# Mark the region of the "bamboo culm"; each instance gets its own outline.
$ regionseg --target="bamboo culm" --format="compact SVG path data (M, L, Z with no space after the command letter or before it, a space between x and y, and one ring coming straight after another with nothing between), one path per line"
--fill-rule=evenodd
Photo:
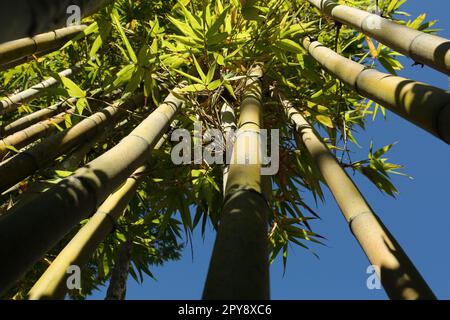
M10 67L15 64L19 64L23 59L31 55L54 51L61 48L64 44L78 35L81 34L86 27L85 25L76 25L37 35L31 38L29 37L11 41L0 44L0 66L8 65Z
M74 227L82 220L88 217L108 196L112 192L124 182L130 174L147 160L153 148L169 126L173 118L184 102L174 94L170 94L160 106L150 114L147 118L116 146L76 171L73 175L60 181L57 185L33 199L9 210L7 214L0 217L0 260L9 262L0 265L0 290L5 291L24 275L26 271Z
M45 167L55 159L79 144L88 141L103 131L107 129L109 125L113 124L126 114L126 110L132 110L143 104L144 100L143 94L139 94L120 105L115 105L105 108L101 111L94 114L65 131L53 135L24 151L8 159L0 164L0 175L2 178L0 181L0 193L31 175L39 169Z
M10 135L14 133L22 130L40 121L50 118L58 113L71 107L71 105L75 104L78 98L70 98L68 99L57 103L53 105L39 110L25 116L8 124L3 127L0 127L0 137L4 137Z
M82 268L92 255L98 246L107 236L113 230L115 221L122 215L137 189L140 183L146 176L146 174L150 169L148 164L144 164L133 173L120 188L110 195L91 218L86 225L81 228L78 232L58 255L44 273L34 285L28 294L28 298L32 300L51 299L63 299L68 289L66 283L68 275L66 271L71 265L76 265ZM164 134L155 147L155 150L160 148L168 139L168 135ZM174 120L172 127L177 124Z
M373 211L354 183L307 121L292 105L288 100L280 96L280 100L287 116L293 124L300 139L312 157L348 223L351 230L376 271L386 292L391 299L415 300L420 299L436 299L434 294L401 247Z
M80 9L80 18L84 18L96 12L106 5L113 2L112 0L35 0L31 1L25 0L17 0L13 1L0 1L0 30L3 30L0 35L0 43L27 37L31 37L36 35L60 28L69 26L69 23L76 23L79 21L71 21L78 8Z
M0 141L0 157L2 157L9 152L8 147L13 147L16 149L20 149L42 138L56 130L58 125L64 122L66 118L66 115L72 114L75 110L75 108L71 108L66 111L61 113L50 119L39 122L27 128L13 134L1 140Z
M219 299L270 299L269 280L269 265L267 232L268 218L270 209L264 194L261 172L260 145L261 141L259 136L262 120L262 90L261 86L262 68L258 65L250 71L244 95L241 102L240 117L238 126L239 130L234 146L227 182L221 219L210 263L202 299L214 300ZM258 141L246 141L247 137L243 133L257 134ZM239 161L248 158L258 160L249 164ZM243 145L247 146L243 152Z
M308 38L303 39L303 46L307 49L309 53L323 68L349 86L357 91L361 95L372 100L421 128L431 133L450 145L450 92L419 82L393 75L380 72L341 56L332 50L324 46L318 41L312 41Z
M344 5L337 4L334 0L307 0L322 12L330 16L336 20L357 30L362 32L389 47L411 58L416 61L427 65L450 76L450 40L434 35L422 32L397 23L393 21L368 12Z
M26 90L10 96L1 100L0 103L0 115L5 114L14 110L21 106L20 105L30 101L38 97L45 92L44 89L48 88L57 84L58 80L52 77L39 83ZM59 76L67 77L73 74L80 69L76 67L67 69L59 73Z

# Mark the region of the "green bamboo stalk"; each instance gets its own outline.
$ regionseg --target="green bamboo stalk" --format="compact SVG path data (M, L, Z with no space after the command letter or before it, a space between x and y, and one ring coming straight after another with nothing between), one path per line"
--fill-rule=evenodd
M236 124L235 114L233 109L226 101L221 108L221 122L222 130L224 138L223 149L225 156L228 156L230 150L232 151L234 139L233 135L237 127ZM225 163L223 169L223 192L225 196L226 185L228 177L229 169L230 167L228 163Z
M16 109L22 104L23 104L37 98L43 93L45 89L55 85L60 81L56 79L51 77L33 86L28 89L0 100L0 115L7 113ZM70 68L58 73L60 76L67 77L79 71L79 67Z
M62 124L65 120L66 115L73 113L76 109L73 107L63 112L50 119L39 122L27 128L17 132L1 140L0 141L0 157L2 157L10 151L7 147L13 147L16 149L20 149L42 138L51 133L57 129L57 125Z
M366 34L389 47L405 55L410 57L416 61L427 65L450 76L450 41L444 38L416 30L371 13L347 6L338 4L332 0L307 0L322 12L330 16L336 20Z
M41 109L37 111L27 115L15 121L0 128L0 137L4 137L13 134L26 128L38 122L49 118L55 115L59 112L68 108L72 104L76 103L77 98L72 98L62 101L46 108Z
M66 26L70 17L73 12L68 12L69 6L74 5L78 6L81 11L81 18L87 17L96 12L106 5L112 2L112 0L35 0L31 1L25 0L17 0L13 1L0 1L0 30L2 30L0 37L0 43L4 42L32 36Z
M405 299L409 300L422 299L437 299L432 291L401 247L374 212L356 186L337 160L303 116L292 105L288 100L280 96L280 100L287 116L295 127L299 137L315 162L349 225L352 232L371 263L375 268L383 286L391 299Z
M75 265L81 267L86 264L98 246L112 231L117 220L124 212L141 182L150 168L147 163L136 170L126 181L120 188L110 195L91 218L86 225L82 227L79 231L58 255L44 273L34 285L28 294L28 298L32 300L51 299L63 299L68 289L66 283L68 275L67 271L70 266ZM168 138L168 134L164 134L154 149L159 149L165 142ZM172 126L176 125L175 121Z
M64 179L56 185L36 198L11 209L8 213L0 217L0 261L9 261L0 265L0 290L5 291L25 274L24 273L76 225L90 214L140 166L146 162L154 147L169 126L173 118L184 102L174 94L170 94L163 103L155 110L138 126L116 146L78 170L71 176Z
M332 50L324 46L318 41L311 42L309 38L304 38L303 44L313 58L320 63L323 68L336 77L355 90L361 95L374 101L446 142L450 144L450 92L419 82L370 69L363 65L343 57Z
M31 55L54 51L62 47L67 42L82 32L87 27L84 25L76 25L37 35L31 38L29 37L11 41L0 44L0 66L7 64L9 67L21 61L25 58Z
M262 75L262 68L258 66L250 71L244 95L241 104L239 124L239 131L234 147L226 188L223 210L203 294L203 299L269 299L269 271L267 230L269 207L266 199L263 195L263 184L261 174L260 139L259 135L262 122L262 91L260 79ZM250 132L257 135L259 143L251 145L242 134ZM256 160L254 164L248 164L239 161L247 157ZM246 147L243 154L242 146Z
M65 131L61 132L49 137L40 143L8 159L0 164L0 193L24 179L38 170L46 166L58 157L69 151L74 147L86 141L90 140L109 126L119 120L126 114L126 110L132 110L143 104L144 100L143 93L138 95L119 105L112 105L92 115Z

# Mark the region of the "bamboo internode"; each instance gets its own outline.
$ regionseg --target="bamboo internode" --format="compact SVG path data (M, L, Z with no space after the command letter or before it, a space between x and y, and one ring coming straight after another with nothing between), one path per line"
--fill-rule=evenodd
M87 27L84 25L80 25L76 26L72 26L37 35L31 38L24 38L0 44L0 66L8 63L8 67L18 64L26 57L35 54L40 54L44 52L50 52L59 49L67 42L82 32Z
M0 43L27 37L31 37L37 34L44 33L67 25L70 21L71 16L77 13L73 8L75 6L80 9L81 18L86 17L96 12L107 4L112 2L112 0L35 0L31 1L25 0L17 0L13 1L0 1L0 30L3 30L0 34Z
M71 240L52 262L48 268L31 289L28 295L28 299L32 300L51 299L63 299L68 289L66 283L68 275L67 271L70 266L75 265L81 268L89 259L95 251L98 246L112 231L118 218L122 215L135 193L140 183L143 179L150 168L147 163L137 169L125 182L121 187L109 196L90 219ZM169 137L166 133L155 146L155 150L160 148Z
M0 158L4 156L8 151L8 147L13 147L16 149L20 149L37 140L43 137L56 129L58 125L64 122L66 115L73 113L76 108L72 108L48 120L45 120L35 124L27 128L17 132L1 140L0 141Z
M311 42L310 38L305 38L302 43L311 56L327 71L354 89L360 94L376 102L402 117L450 144L450 92L419 82L393 75L380 72L343 57L332 50L324 46L318 41Z
M372 265L376 266L377 273L390 299L406 299L410 300L423 299L437 299L427 284L401 247L375 214L354 183L307 121L292 105L288 100L280 97L281 102L286 114L295 127L298 135L315 162L349 225L352 232L355 236Z
M263 184L261 174L261 163L242 164L231 161L229 171L221 220L213 251L203 295L204 299L270 299L269 280L269 267L267 233L267 222L270 209L263 193ZM262 122L262 91L260 79L262 75L262 68L258 66L251 70L241 105L239 123L239 132L234 145L233 160L238 148L242 132L251 132L259 134ZM246 154L240 154L236 157L259 159L259 147L253 146L249 148L247 144Z
M16 109L21 105L30 101L36 98L43 93L45 89L57 84L59 80L55 78L51 77L50 78L39 83L26 90L13 95L6 98L0 101L0 115L7 113ZM63 77L67 77L73 74L80 69L76 67L74 68L70 68L63 71L57 74Z
M144 100L143 93L138 95L122 104L109 106L85 119L67 130L56 134L46 139L40 143L28 149L1 163L0 164L0 192L4 191L50 163L50 162L84 141L88 141L104 130L111 124L120 119L120 117L126 114L126 110L132 110L143 104Z
M76 102L78 98L71 98L64 101L59 102L51 106L44 108L32 113L27 115L4 126L5 127L0 127L0 137L4 137L13 134L26 128L38 122L49 118L55 115L59 112L66 109Z
M78 170L71 176L64 179L52 188L31 200L11 209L8 213L0 217L0 260L8 262L0 264L0 287L2 292L6 290L25 274L27 270L65 235L83 219L87 218L96 208L140 166L147 161L150 154L156 144L166 131L178 110L182 107L183 100L171 93L161 105L150 114L147 118L116 146Z
M338 21L355 29L373 38L391 48L403 54L408 56L416 61L427 65L450 76L450 41L444 38L422 32L394 22L374 14L351 7L338 4L332 0L307 0L322 12L332 17Z

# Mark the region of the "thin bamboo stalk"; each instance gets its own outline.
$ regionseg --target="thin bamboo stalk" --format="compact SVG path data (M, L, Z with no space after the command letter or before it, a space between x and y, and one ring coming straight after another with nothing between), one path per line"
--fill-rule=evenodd
M401 247L374 212L351 179L318 135L307 121L292 105L288 100L280 96L280 100L287 116L295 127L299 137L315 162L349 225L350 228L372 265L376 266L377 274L390 299L405 299L409 300L422 299L437 299L432 291Z
M150 168L148 164L144 164L135 171L118 190L112 193L98 209L85 226L78 232L58 255L44 273L34 285L28 295L28 299L32 300L51 299L63 299L68 289L66 283L68 275L67 271L70 266L75 265L81 268L85 265L98 246L112 231L118 218L122 215L131 200L139 185L145 177ZM168 139L168 135L164 134L155 147L155 150L160 148ZM171 126L175 126L174 122Z
M7 113L16 109L21 105L32 100L36 98L44 92L44 89L48 88L57 84L58 80L52 77L39 83L26 90L20 92L16 94L10 96L0 101L0 115ZM76 67L74 68L70 68L58 73L60 76L67 77L77 72L80 69Z
M19 279L23 276L25 272L74 227L82 220L86 218L141 165L146 162L154 147L166 131L178 110L182 107L183 101L171 93L163 103L156 109L138 126L116 146L78 170L71 176L62 180L56 185L36 198L11 209L7 214L0 216L0 261L9 261L0 265L0 290L5 291Z
M410 57L416 61L427 65L450 76L450 40L441 37L419 31L397 23L374 14L351 7L338 4L332 0L307 0L322 12L332 17L336 20L366 34L389 47L401 53Z
M370 69L363 65L343 57L332 50L324 46L318 41L311 42L309 38L304 38L303 44L313 58L320 63L323 68L352 88L356 90L359 94L376 102L421 128L431 133L445 142L450 144L450 92L419 82Z
M75 110L75 108L71 108L66 111L61 113L50 119L42 121L31 126L27 128L17 132L1 140L0 141L0 157L2 157L9 152L8 147L13 147L16 149L20 149L44 137L55 130L59 124L64 123L66 115L73 113Z
M112 0L36 0L32 1L24 0L17 0L13 1L0 1L0 30L3 30L0 36L0 43L27 37L57 29L68 25L68 20L75 12L71 10L70 6L77 6L80 10L81 18L87 17L99 10L106 5L112 2Z
M87 27L84 25L76 25L37 35L31 38L29 37L11 41L0 44L0 66L7 64L10 66L28 56L35 54L39 54L43 52L50 52L59 49L67 42L82 32Z
M105 108L101 111L94 114L65 131L61 132L49 137L40 143L28 149L1 163L0 164L0 193L24 179L38 170L48 165L52 161L81 143L88 141L107 128L107 126L117 121L126 114L126 110L133 110L144 102L143 94L140 94L120 105L115 105Z
M222 130L224 138L224 149L225 157L228 157L228 155L232 150L234 142L234 135L236 128L237 130L235 115L233 108L229 104L225 102L222 107L221 112L221 122ZM228 176L230 166L227 160L223 168L223 192L225 196L226 187Z
M260 155L261 147L260 130L262 122L262 91L260 79L262 75L262 68L258 65L250 71L240 109L239 130L234 146L232 161L230 165L222 214L203 294L203 299L270 299L267 227L269 208L267 201L263 194L263 184L261 174L261 159ZM248 133L256 135L257 141L248 141ZM248 158L255 160L249 164L241 160Z
M7 136L13 134L26 128L38 122L51 117L55 115L59 112L68 108L72 104L76 103L77 98L72 98L60 102L46 108L41 109L25 116L3 127L0 127L0 136Z

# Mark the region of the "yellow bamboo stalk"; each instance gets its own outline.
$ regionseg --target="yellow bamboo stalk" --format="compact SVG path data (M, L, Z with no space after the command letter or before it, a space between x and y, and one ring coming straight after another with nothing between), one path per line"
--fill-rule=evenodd
M146 174L150 168L148 164L144 164L135 171L125 182L121 187L110 195L90 219L87 224L83 226L52 262L51 264L31 289L28 294L28 299L32 300L53 299L63 299L68 289L66 282L69 275L67 271L69 267L75 265L81 268L89 259L95 251L98 246L110 233L113 229L117 220L124 212ZM160 148L169 137L166 133L155 146L155 150Z
M311 42L309 38L304 38L303 44L313 58L327 71L355 90L361 95L370 99L376 102L421 128L431 133L445 142L450 144L450 92L419 82L393 75L380 72L343 57L332 50L326 47L317 41Z
M288 117L294 126L299 137L315 162L349 225L352 232L375 269L390 299L405 299L409 300L424 299L437 299L427 284L401 247L374 212L356 186L337 160L303 116L294 108L290 102L280 95L280 101Z
M332 0L307 0L322 12L330 16L336 20L366 34L389 47L401 53L410 57L416 61L427 65L450 76L450 40L441 37L416 30L379 16L356 8L338 4Z
M171 93L163 103L157 108L138 126L116 146L76 171L73 175L62 180L56 185L33 199L11 209L7 214L0 216L0 261L9 261L0 265L0 291L5 291L16 281L22 277L26 271L74 227L91 213L139 167L146 162L154 147L166 131L176 114L183 104L183 100Z
M261 176L261 160L260 153L261 149L260 130L262 123L262 87L260 79L262 75L262 66L257 66L250 70L245 92L242 99L238 126L239 130L234 146L227 182L221 219L213 251L203 294L204 299L270 299L267 229L267 221L270 209L264 195L263 180ZM257 137L257 141L248 141L249 133ZM244 159L254 159L249 163L245 163Z
M35 54L39 54L43 52L50 52L59 49L67 42L82 32L87 27L84 25L76 25L37 35L31 38L29 37L11 41L0 44L0 66L7 64L10 67L16 65L26 57Z

